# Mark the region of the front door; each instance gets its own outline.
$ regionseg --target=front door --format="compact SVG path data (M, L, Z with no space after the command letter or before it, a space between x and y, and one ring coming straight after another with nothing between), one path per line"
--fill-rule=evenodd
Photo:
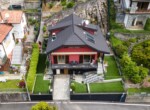
M64 70L64 74L68 74L68 69L65 68Z

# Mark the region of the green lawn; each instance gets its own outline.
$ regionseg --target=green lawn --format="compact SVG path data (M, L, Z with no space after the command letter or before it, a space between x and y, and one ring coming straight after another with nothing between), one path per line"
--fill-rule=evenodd
M37 73L41 73L39 74L43 73L43 75L46 67L46 59L47 55L45 54L40 54L39 57L39 59L37 67Z
M73 81L72 83L76 84L75 85L75 91L73 92L78 93L87 93L87 89L86 84L84 84Z
M111 79L120 78L121 76L120 77L119 73L115 60L113 56L105 56L105 61L107 61L108 65L107 69L107 73L105 75L105 79Z
M0 82L0 91L20 91L20 92L24 90L22 89L17 86L20 81L21 80L8 80L5 82Z
M49 90L50 80L43 80L43 74L38 74L36 78L35 86L34 89L34 93L40 93L38 92L43 93L49 93Z
M132 93L130 94L134 93L138 93L145 92L150 93L150 88L139 88L141 89L135 88L129 88L128 90L129 94Z
M90 89L91 93L95 93L106 92L124 92L123 86L121 82L113 82L109 83L91 83L90 85Z

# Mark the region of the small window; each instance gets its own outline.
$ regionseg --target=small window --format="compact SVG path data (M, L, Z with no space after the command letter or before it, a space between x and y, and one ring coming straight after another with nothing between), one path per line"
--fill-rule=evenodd
M90 42L95 43L95 41L93 37L91 35L87 34L86 35L86 39Z

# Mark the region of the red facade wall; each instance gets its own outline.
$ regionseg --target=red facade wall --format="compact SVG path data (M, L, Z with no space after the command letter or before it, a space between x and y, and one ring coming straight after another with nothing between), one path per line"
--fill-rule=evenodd
M56 34L60 32L62 30L60 29L56 29L58 30L53 30L52 33L56 33Z
M74 61L80 62L79 61L79 55L70 55L69 58L69 62Z
M58 49L55 51L53 52L95 52L97 51L90 49L92 48L84 47L75 48L69 47L71 48L62 48Z
M85 29L86 31L93 35L94 35L94 30L89 29Z

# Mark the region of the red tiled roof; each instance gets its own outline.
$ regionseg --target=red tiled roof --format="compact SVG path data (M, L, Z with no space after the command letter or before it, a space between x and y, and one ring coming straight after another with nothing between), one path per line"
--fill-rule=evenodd
M10 16L7 18L7 23L20 23L21 21L23 12L21 11L14 11L6 10L2 10L0 13L1 14L0 19L1 21L1 16L4 21L5 19L6 14Z
M0 44L2 42L7 35L12 29L12 26L7 25L3 24L0 24Z

